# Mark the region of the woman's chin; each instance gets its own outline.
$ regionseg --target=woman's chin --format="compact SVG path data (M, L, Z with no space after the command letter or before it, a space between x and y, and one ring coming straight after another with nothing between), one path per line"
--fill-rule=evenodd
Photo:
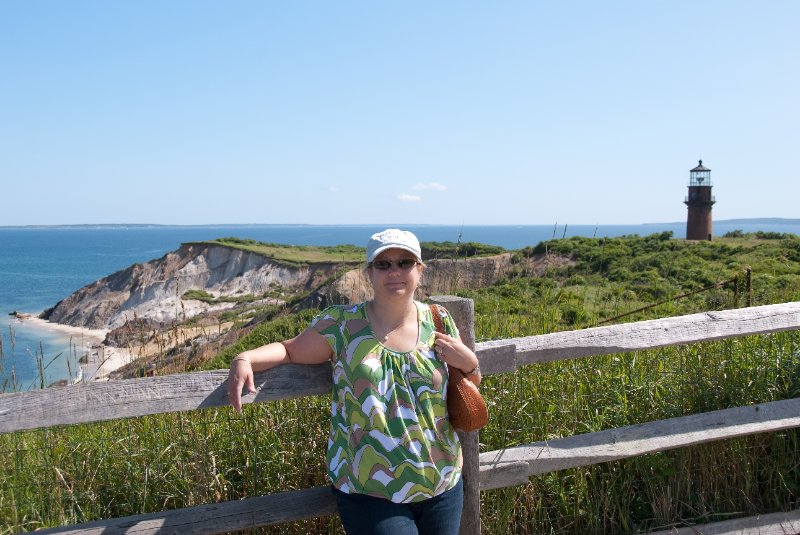
M384 287L384 294L388 297L400 297L409 295L408 287L405 285L392 285L390 286Z

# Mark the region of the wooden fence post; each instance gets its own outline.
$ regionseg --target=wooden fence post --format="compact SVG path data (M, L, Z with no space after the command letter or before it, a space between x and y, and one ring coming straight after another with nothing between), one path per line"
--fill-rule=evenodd
M463 463L462 476L464 484L464 507L461 520L460 535L479 535L481 531L480 518L479 455L479 433L475 431L470 433L458 433L462 448ZM462 342L471 349L475 350L474 311L474 300L452 296L431 296L428 300L432 303L444 306L452 315L458 328Z

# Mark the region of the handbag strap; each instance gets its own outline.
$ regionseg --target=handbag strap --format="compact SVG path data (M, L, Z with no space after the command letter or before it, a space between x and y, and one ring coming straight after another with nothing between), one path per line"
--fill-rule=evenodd
M441 316L441 313L438 305L434 304L429 304L433 320L437 331L443 334L447 334L445 326ZM464 372L454 367L452 368L448 365L448 372L456 377L465 377ZM452 380L449 385L455 384Z
M434 304L430 304L429 306L435 326L437 331L443 334L446 334L446 332L443 321L441 317L438 305Z

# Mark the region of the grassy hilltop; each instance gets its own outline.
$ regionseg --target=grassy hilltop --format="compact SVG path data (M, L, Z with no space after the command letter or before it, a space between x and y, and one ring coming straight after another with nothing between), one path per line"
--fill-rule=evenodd
M358 263L363 261L364 255L364 248L349 245L327 246L304 246L268 243L234 237L218 238L219 239L197 242L192 242L187 244L222 245L239 249L269 257L277 262L289 265L307 265L317 263Z
M693 242L671 239L670 232L645 237L599 238L574 237L569 239L546 241L515 253L522 259L538 255L564 256L573 261L539 278L527 277L523 269L492 286L463 294L475 299L478 316L491 315L497 325L499 319L536 316L530 305L546 308L541 313L550 316L550 323L541 323L539 327L521 326L512 336L539 334L559 329L593 326L611 318L624 315L621 322L737 307L745 303L746 268L752 271L752 305L800 300L800 238L793 235L759 233L721 238L711 242ZM489 339L504 336L489 324L476 325L480 338ZM629 314L638 308L657 305L645 311ZM683 297L687 294L716 285L717 287Z
M352 245L320 246L305 246L280 244L260 242L255 240L231 237L198 242L191 242L186 244L221 245L259 254L288 265L307 265L317 263L336 263L359 264L364 262L366 248ZM490 255L503 252L505 248L472 242L463 243L443 242L421 242L424 260L432 258L454 258Z
M242 417L225 408L0 436L0 458L8 470L0 471L0 533L185 506L325 484L324 454L328 428L329 398L324 396L247 406ZM675 240L668 234L605 239L581 238L554 240L514 252L512 269L499 281L483 288L450 292L475 299L477 339L484 340L530 335L597 325L603 321L623 322L745 306L800 300L800 238L792 235L736 234L709 242ZM480 433L483 452L558 437L747 404L800 396L800 333L782 333L529 366L512 375L486 377L482 389L490 405L491 423ZM787 431L710 444L533 477L530 485L481 493L484 534L526 533L585 534L631 533L791 509L800 501L800 433ZM211 368L224 367L238 350L298 334L316 311L308 309L297 314L278 314L255 326L206 364ZM342 533L338 520L332 517L262 530L266 533ZM532 258L552 266L542 275L532 273ZM463 258L458 243L439 253ZM745 269L752 269L752 293L747 294Z

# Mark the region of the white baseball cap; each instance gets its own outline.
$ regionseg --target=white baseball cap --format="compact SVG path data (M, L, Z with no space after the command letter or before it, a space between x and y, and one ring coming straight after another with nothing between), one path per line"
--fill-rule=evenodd
M413 253L419 261L421 258L421 248L418 239L412 232L395 229L388 229L372 235L367 245L367 262L370 263L381 253L386 250L394 248L402 249Z

